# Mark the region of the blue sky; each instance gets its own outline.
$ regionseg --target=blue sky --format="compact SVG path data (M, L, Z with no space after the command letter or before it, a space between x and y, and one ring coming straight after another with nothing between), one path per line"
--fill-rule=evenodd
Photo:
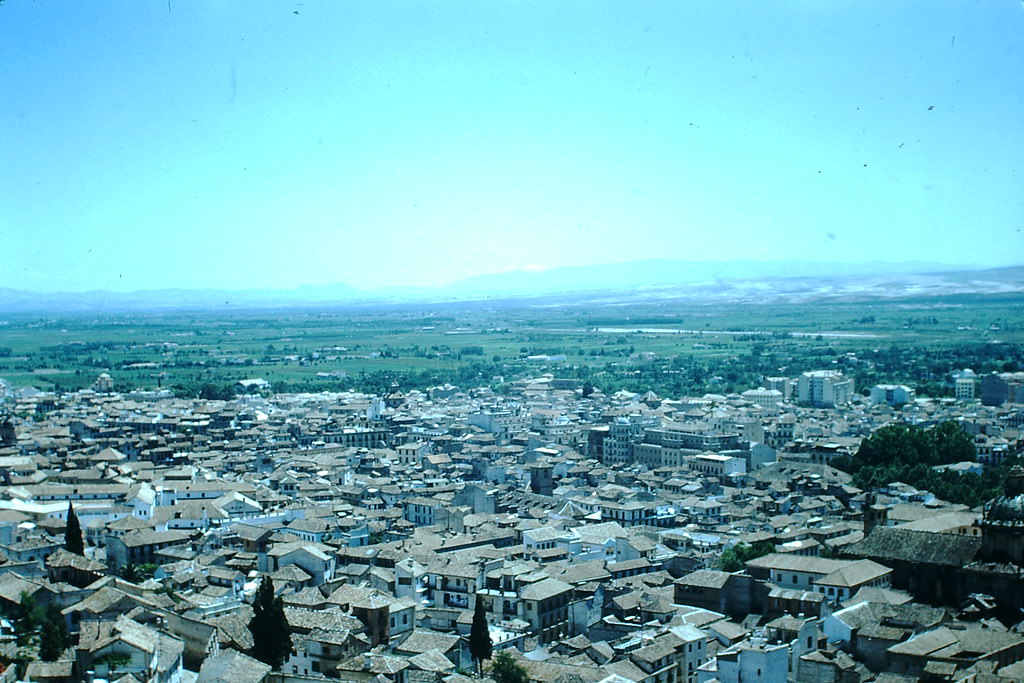
M1013 1L862 2L592 1L398 2L46 2L5 0L0 9L0 286L41 291L180 287L277 288L343 282L362 288L439 284L483 273L657 258L716 260L928 261L1008 266L1024 259L1024 3Z

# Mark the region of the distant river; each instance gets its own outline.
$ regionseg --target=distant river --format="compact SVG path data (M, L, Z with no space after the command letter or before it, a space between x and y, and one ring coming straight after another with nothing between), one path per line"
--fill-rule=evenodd
M732 334L761 335L770 336L776 331L753 330L707 330L689 329L629 327L600 327L591 329L591 331L603 333L628 333L673 334ZM867 339L878 338L879 335L867 333L839 332L788 332L787 334L797 337L814 337L818 336L832 338L862 338Z

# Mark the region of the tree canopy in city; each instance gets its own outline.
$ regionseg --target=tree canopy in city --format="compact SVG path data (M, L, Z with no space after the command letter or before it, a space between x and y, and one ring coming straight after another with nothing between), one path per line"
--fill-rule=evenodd
M851 473L853 485L866 490L883 487L896 482L902 482L918 489L928 491L943 500L975 507L998 494L1009 468L1016 460L1012 458L997 466L986 466L981 474L938 468L938 466L976 461L976 451L971 437L955 422L947 421L928 428L901 423L884 426L862 442L855 457L837 458L831 463L836 467Z
M264 576L257 590L253 603L253 616L249 623L249 629L253 636L253 657L270 665L277 671L292 651L291 629L286 618L282 599L275 596L273 583L271 577Z
M81 526L72 504L69 502L65 535L65 547L68 551L84 557L84 539Z
M483 601L477 595L469 639L469 645L470 653L477 666L477 671L481 671L483 661L491 658L492 652L492 645L490 637L487 616Z
M760 541L751 545L742 542L726 548L719 557L717 564L718 568L728 572L734 572L743 569L746 562L768 554L774 552L774 545L767 541Z
M73 641L69 635L65 619L59 607L54 601L47 606L39 631L40 640L39 645L40 658L44 661L56 661Z
M490 672L493 679L498 683L529 683L529 677L525 668L519 664L507 650L502 650L496 654Z

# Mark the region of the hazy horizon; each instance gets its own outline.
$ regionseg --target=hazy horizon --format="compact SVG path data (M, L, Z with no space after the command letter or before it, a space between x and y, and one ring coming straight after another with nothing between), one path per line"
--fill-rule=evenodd
M131 291L166 289L282 289L339 283L362 289L443 285L475 276L660 258L697 261L931 262L969 268L1022 264L1024 125L1024 4L871 2L838 4L726 2L405 3L393 6L350 2L253 3L7 2L0 3L0 124L7 134L0 142L0 252L5 255L0 287L42 292Z
M286 286L256 286L198 287L177 285L166 287L143 287L136 289L89 289L35 290L22 287L0 286L0 288L41 295L54 294L87 294L91 292L129 294L163 291L281 292L285 293L336 288L351 290L352 294L380 295L438 291L447 291L461 295L469 294L476 282L499 285L496 290L484 289L481 294L523 291L522 287L506 288L525 278L537 277L540 286L544 277L557 276L556 281L565 284L564 290L585 289L621 288L621 282L581 281L577 275L590 276L594 271L615 273L635 284L683 284L720 279L740 281L759 278L800 277L821 277L898 276L980 271L992 269L1024 267L1024 262L992 267L975 264L942 263L913 261L903 262L870 261L845 263L784 260L766 261L739 260L732 262L649 259L647 260L557 266L550 268L527 268L472 275L456 281L430 284L357 287L351 283L342 281ZM667 278L665 268L671 266L696 266L700 275L694 277L690 271L683 271L677 279ZM651 277L631 277L648 267L657 273Z

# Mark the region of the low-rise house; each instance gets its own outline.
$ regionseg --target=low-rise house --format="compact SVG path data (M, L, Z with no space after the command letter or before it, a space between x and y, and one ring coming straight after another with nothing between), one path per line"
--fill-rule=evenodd
M723 683L788 683L790 651L786 644L768 642L762 637L741 642L718 652L714 658L701 666L698 672L697 683L706 683L713 680Z
M424 576L426 589L425 597L435 606L469 609L473 607L472 598L480 587L480 576L481 568L478 564L466 562L462 557L450 558L439 556L427 566Z
M196 679L197 683L220 683L226 681L233 683L265 683L272 670L271 666L237 651L227 650L207 659L203 662Z
M711 569L701 569L686 575L676 581L674 599L676 603L698 607L731 615L750 613L753 602L753 582L750 576Z
M285 526L279 527L280 532L293 535L304 540L320 543L330 534L333 529L333 525L326 520L321 518L314 518L310 519L297 519L292 521Z
M0 575L0 611L6 614L16 613L24 596L31 597L37 605L46 605L56 597L54 590L43 581L34 577L26 577L14 572L6 572Z
M451 666L469 669L473 665L467 649L464 645L465 640L457 636L424 629L417 629L410 632L407 637L394 647L395 653L411 657L432 651L440 653L446 657Z
M126 592L117 586L118 581L110 581L84 598L64 608L62 612L72 632L78 632L83 623L97 621L109 621L138 607L148 610L158 610L168 606L172 602L167 596L149 595L138 595Z
M958 670L962 670L982 661L995 662L1001 667L1021 661L1024 657L1024 637L1016 633L973 625L961 628L945 626L918 634L909 639L888 648L886 669L895 673L910 676L923 677L927 674L940 674L952 677Z
M319 586L334 579L336 560L333 550L329 547L318 543L303 541L274 543L267 551L267 571L273 572L289 565L295 565L309 574L313 580L313 585Z
M408 683L407 673L411 666L408 658L393 655L379 654L375 652L367 652L343 661L337 668L337 675L344 680L355 683L389 681L393 683Z
M349 612L364 625L371 645L375 646L411 631L415 628L417 603L407 598L399 598L369 587L343 584L327 598L327 602Z
M106 572L106 566L102 563L60 548L46 559L47 570L49 581L67 583L77 587L82 588L103 577Z
M138 565L156 563L156 551L172 546L188 544L189 536L182 532L173 530L157 531L150 529L140 529L134 531L130 531L121 536L108 535L106 540L107 550L107 564L109 569L113 571L119 571L129 564Z
M87 532L90 542L96 540L95 546L105 546L108 537L121 537L130 532L142 530L153 530L153 523L147 520L129 514L107 522L103 525L90 525ZM93 529L98 527L99 532L98 537L94 539Z
M182 679L184 642L161 631L143 625L123 615L114 620L83 622L76 654L78 671L93 671L97 677L112 680L116 674L129 674L144 683L179 683Z
M335 678L339 664L355 655L370 650L370 644L366 635L345 629L340 630L317 628L307 634L293 637L294 652L282 668L283 671L304 675L314 675L321 674Z
M262 514L263 510L263 506L258 502L238 491L231 491L219 497L214 500L214 505L225 512L231 519L247 518Z
M546 643L568 635L568 608L573 590L571 585L554 578L546 578L527 584L519 590L519 601L522 609L518 616L530 624L531 631L537 635L542 642Z
M25 669L24 680L36 683L72 683L78 679L74 674L75 663L74 659L59 659L51 662L43 661L30 661ZM13 667L8 671L14 671Z
M837 604L847 599L863 587L889 587L892 570L870 560L837 560L780 553L773 553L746 562L747 571L756 578L773 583L780 588L789 590L814 591L824 594L830 603Z
M202 500L177 501L173 506L164 506L156 508L150 520L154 528L158 531L164 531L172 529L185 530L199 529L204 530L215 524L221 524L231 517L213 501Z
M936 628L948 620L945 610L913 603L897 605L864 601L834 612L823 620L822 629L829 642L843 648L852 653L874 671L882 671L887 665L887 651L890 647L908 639L917 633Z
M38 533L14 542L0 546L0 550L6 557L8 562L25 565L21 572L31 572L39 576L45 575L46 561L49 556L62 548L63 543L47 535Z

